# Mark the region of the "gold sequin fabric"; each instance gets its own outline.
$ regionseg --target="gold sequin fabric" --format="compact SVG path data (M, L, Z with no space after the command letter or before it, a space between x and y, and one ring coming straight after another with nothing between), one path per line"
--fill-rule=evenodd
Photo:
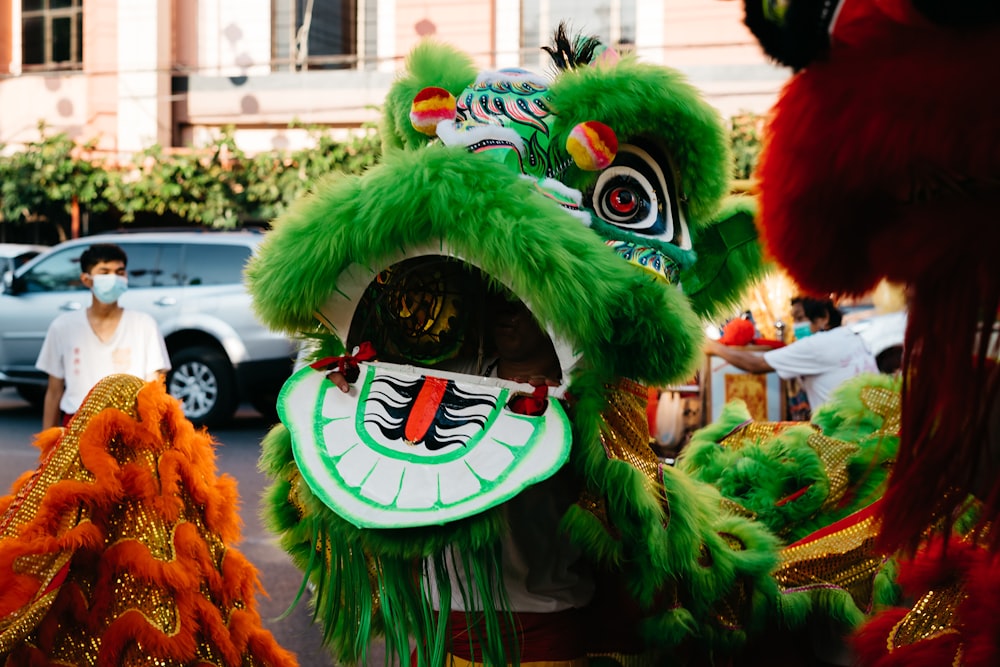
M736 429L724 438L721 443L726 449L739 450L746 444L770 439L788 428L795 426L800 426L803 422L770 422L750 421Z
M807 443L819 456L822 462L826 473L829 486L827 497L822 506L821 511L827 511L834 508L840 503L848 489L851 481L848 472L847 465L851 458L858 453L860 448L855 444L835 439L814 431L807 439Z
M883 419L882 427L876 431L876 435L898 435L901 425L901 395L899 391L894 391L884 387L868 386L861 390L860 397L866 408Z
M649 480L651 490L659 487L660 473L660 462L651 447L646 412L648 404L648 391L645 386L626 378L621 378L616 385L605 385L607 399L605 407L601 414L600 442L608 459L628 462ZM598 520L605 531L614 539L620 539L619 533L610 520L605 499L599 495L584 489L577 502L578 506Z
M919 642L947 634L957 634L958 630L954 626L959 605L968 597L962 582L954 582L935 590L931 590L920 597L907 614L892 630L887 641L887 647L890 651Z
M1000 665L1000 619L995 612L1000 578L997 554L988 549L989 539L986 535L974 534L963 537L953 532L946 541L940 533L933 533L913 557L901 559L899 566L905 596L912 601L905 615L890 617L895 620L890 630L882 618L861 630L862 642L875 648L877 639L882 642L883 650L892 656L885 664L904 664L910 662L960 666L969 665Z
M0 664L94 665L227 666L296 665L294 656L281 648L261 625L254 597L260 585L255 571L240 553L225 546L239 536L235 483L216 474L212 439L185 420L177 402L165 394L163 385L117 374L102 381L91 391L67 429L50 429L39 436L43 452L39 468L0 503L0 589Z
M637 469L652 481L658 480L660 463L649 444L649 426L646 412L648 403L648 391L644 386L631 380L623 378L614 386L608 387L607 404L601 415L604 423L601 432L601 441L608 458L627 462Z
M781 590L786 593L840 589L848 592L859 609L871 610L874 580L885 559L875 551L874 545L878 532L878 522L875 505L870 507L782 550L780 554L780 563L773 575Z

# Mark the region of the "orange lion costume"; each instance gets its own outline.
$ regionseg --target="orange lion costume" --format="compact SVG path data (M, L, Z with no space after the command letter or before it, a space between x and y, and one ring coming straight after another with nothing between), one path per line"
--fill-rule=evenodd
M98 383L67 429L53 428L40 434L41 465L15 482L13 494L0 499L0 663L6 665L96 665L231 666L296 665L294 656L277 645L270 633L262 628L254 597L260 586L255 568L237 551L227 546L240 536L235 479L217 475L210 435L194 429L161 384L117 374Z

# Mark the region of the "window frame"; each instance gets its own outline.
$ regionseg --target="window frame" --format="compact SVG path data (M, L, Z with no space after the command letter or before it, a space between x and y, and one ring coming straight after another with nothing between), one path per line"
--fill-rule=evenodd
M22 37L21 50L21 70L26 71L50 71L81 70L83 66L83 0L69 0L69 7L51 8L51 0L40 0L42 9L24 9L25 0L21 0L20 17L20 28ZM27 59L28 51L24 34L27 21L42 19L43 47L43 63L29 63ZM53 30L54 21L62 19L70 19L69 46L69 60L57 61L54 57L56 45Z
M299 33L305 21L304 12L308 4L307 0L272 0L271 4L272 32L271 36L272 54L272 71L287 70L291 71L337 69L358 69L361 57L359 39L359 0L319 0L339 3L345 16L341 21L341 28L344 32L342 39L346 45L344 53L326 55L305 53L300 55L298 39Z

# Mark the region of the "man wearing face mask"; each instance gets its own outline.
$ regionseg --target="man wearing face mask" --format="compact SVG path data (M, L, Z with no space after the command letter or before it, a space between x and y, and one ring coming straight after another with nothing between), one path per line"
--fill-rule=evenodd
M799 378L813 410L827 401L834 389L847 379L866 372L879 372L875 360L862 338L847 327L841 326L842 315L830 299L821 300L808 297L798 297L792 300L792 311L796 341L784 347L763 353L737 349L709 340L705 351L720 357L735 367L750 373L777 372L782 379Z
M94 244L80 256L81 282L92 291L92 304L85 310L70 311L59 316L50 325L36 364L37 369L49 374L43 412L43 428L66 425L92 387L103 378L111 374L126 373L150 381L162 378L170 367L166 345L154 319L146 313L122 308L117 301L127 289L126 254L122 248L113 244Z

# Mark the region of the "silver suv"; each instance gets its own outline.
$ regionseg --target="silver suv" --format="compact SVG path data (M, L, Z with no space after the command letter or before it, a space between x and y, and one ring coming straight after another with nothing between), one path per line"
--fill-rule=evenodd
M172 365L167 381L168 391L181 401L186 416L196 424L221 424L231 418L240 400L246 400L266 416L272 416L278 391L291 372L296 346L288 339L266 329L253 315L250 298L243 283L242 270L264 234L251 232L138 232L88 237L65 242L23 265L5 281L0 297L0 385L13 385L28 402L41 403L47 380L34 366L49 324L61 312L88 307L91 296L80 282L80 254L94 242L118 243L126 252L129 289L119 302L125 307L149 312L156 319L165 338Z

